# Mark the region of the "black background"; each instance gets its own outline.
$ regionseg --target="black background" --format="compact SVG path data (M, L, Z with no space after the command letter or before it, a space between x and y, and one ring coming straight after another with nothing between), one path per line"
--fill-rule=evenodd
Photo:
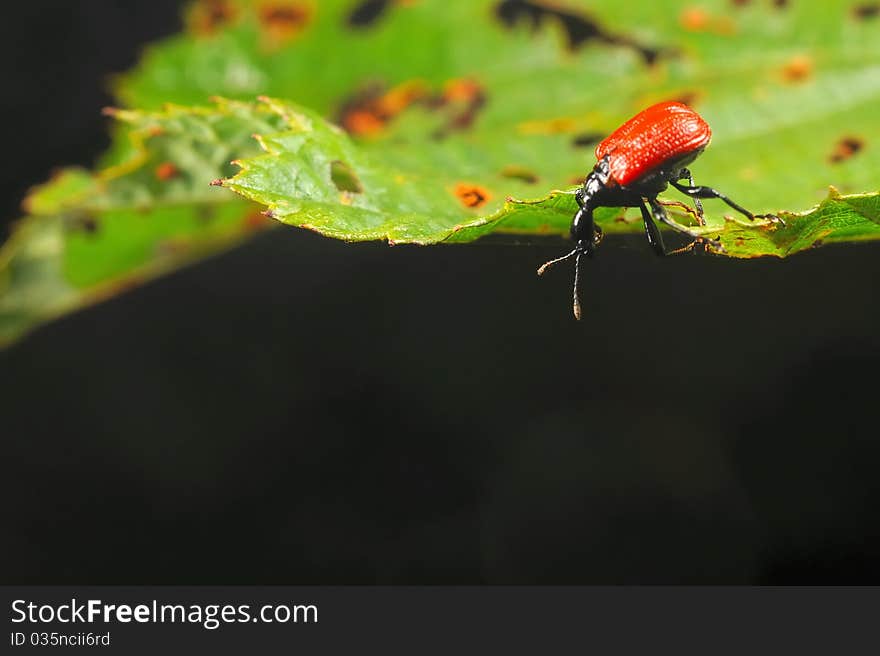
M157 583L680 583L858 583L879 581L876 471L880 462L876 423L880 253L875 245L824 248L783 261L738 262L708 257L655 258L641 238L609 238L586 270L584 322L570 320L568 270L535 279L534 266L560 253L561 241L513 248L490 245L426 248L349 245L291 229L266 233L252 244L45 327L0 355L2 540L2 583ZM3 218L12 219L28 185L45 179L55 164L90 164L105 146L105 76L131 67L144 43L179 29L178 2L30 2L5 7L0 37Z

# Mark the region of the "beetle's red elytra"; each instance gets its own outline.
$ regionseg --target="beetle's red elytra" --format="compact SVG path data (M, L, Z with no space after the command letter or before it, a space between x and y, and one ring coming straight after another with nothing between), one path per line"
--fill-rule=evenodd
M712 132L708 125L694 110L679 102L665 102L651 106L623 124L597 146L595 151L596 159L600 160L607 155L609 159L611 179L619 185L629 185L647 172L661 165L670 159L701 151L709 144Z
M573 296L574 317L580 320L581 312L578 292L581 255L592 257L601 238L601 230L593 221L593 211L598 207L640 207L647 240L657 255L665 255L666 251L657 221L696 240L706 242L715 250L724 252L719 240L707 238L669 219L657 196L671 185L693 199L699 224L704 225L701 198L717 198L749 219L766 218L782 222L775 214L755 215L716 190L705 186L696 186L688 167L709 144L712 134L710 127L695 110L679 102L662 102L647 108L624 123L595 148L597 162L574 196L579 208L572 220L571 235L576 247L568 254L545 263L537 270L540 276L553 264L575 257L575 274Z

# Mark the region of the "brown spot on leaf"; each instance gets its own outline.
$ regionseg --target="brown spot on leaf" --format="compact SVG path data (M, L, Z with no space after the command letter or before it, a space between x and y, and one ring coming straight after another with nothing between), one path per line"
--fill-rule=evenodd
M353 110L344 116L342 120L343 127L349 132L356 135L368 136L378 134L384 127L385 121L376 115L366 110Z
M778 9L785 9L787 8L789 4L789 0L773 0L773 2L774 6Z
M814 64L811 57L802 54L793 57L786 63L782 70L783 79L788 82L797 83L807 80L812 76Z
M847 161L863 149L865 144L863 140L857 137L847 136L840 139L829 157L829 161L833 164L838 164Z
M658 49L644 45L632 37L611 32L593 18L576 10L564 8L549 0L542 1L534 0L503 0L496 5L496 16L508 27L512 27L522 22L527 22L533 31L537 30L546 19L557 20L563 25L568 41L568 45L571 50L576 50L592 41L607 45L626 47L636 52L647 65L653 64L663 52Z
M351 134L362 135L371 135L381 131L388 117L380 116L377 101L383 92L383 86L376 84L372 84L363 88L350 97L344 100L339 111L338 123Z
M539 177L532 171L524 167L516 165L509 165L502 169L501 174L503 177L520 180L528 184L534 184L539 181Z
M386 92L381 85L373 84L361 90L343 103L339 113L339 122L349 133L361 136L370 136L381 132L387 123L409 106L427 96L427 88L424 82L416 79L399 85Z
M685 30L692 32L706 32L721 35L730 35L736 33L736 24L733 19L727 16L714 16L702 7L698 6L684 8L679 17L679 22Z
M450 115L446 125L440 128L432 135L436 138L443 138L453 131L464 130L472 126L479 112L487 102L487 95L483 86L475 80L465 78L448 80L444 88L440 103L434 102L435 107L445 107Z
M731 4L734 6L739 7L748 6L746 5L750 4L751 0L731 0Z
M487 95L482 85L474 79L454 79L445 83L442 93L431 93L427 84L421 80L408 81L386 91L382 85L373 84L361 90L342 103L338 121L351 134L366 136L374 135L380 132L397 116L412 105L419 103L430 109L444 111L449 115L446 123L434 132L433 137L441 138L453 131L469 128L473 123L479 111L487 102Z
M705 31L711 23L711 17L706 10L701 7L692 7L683 9L679 19L681 24L686 30L696 32Z
M460 183L455 186L454 191L460 202L466 207L474 209L485 205L492 196L485 188L475 184L469 183Z
M483 96L484 92L480 84L474 80L465 78L449 80L445 85L443 93L443 97L446 101L453 102L464 102L469 103Z
M574 185L581 185L584 183L586 175L584 173L579 175L575 175L569 178L568 183Z
M200 0L193 5L188 13L186 22L191 32L200 36L208 36L234 22L238 16L238 10L231 0Z
M162 181L167 181L179 175L179 169L171 162L163 162L156 166L154 170L154 174L157 180Z
M312 8L309 3L295 0L274 0L260 4L258 12L258 16L261 28L265 37L266 44L271 48L277 48L299 35L309 23L312 13Z
M586 148L591 147L600 142L605 136L603 133L595 132L589 132L576 135L572 138L571 145L576 148Z
M858 20L864 20L876 18L880 15L880 3L863 3L853 7L852 12L853 16Z
M377 99L376 108L378 114L391 118L397 115L414 103L424 98L428 95L427 85L420 80L413 80L401 84L393 88Z

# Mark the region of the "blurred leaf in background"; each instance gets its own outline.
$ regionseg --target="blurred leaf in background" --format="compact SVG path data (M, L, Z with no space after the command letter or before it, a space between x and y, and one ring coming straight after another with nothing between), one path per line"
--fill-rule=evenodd
M31 215L20 224L1 252L0 343L10 341L37 323L114 294L203 255L239 242L270 223L249 203L229 197L208 186L202 177L211 172L220 175L230 170L230 158L257 149L250 135L256 126L276 130L280 124L277 115L234 102L220 102L211 110L172 108L154 115L121 110L113 113L127 127L124 134L131 148L126 161L93 174L77 169L62 170L51 182L33 191L24 205Z
M27 199L29 214L0 253L0 341L9 341L42 321L244 239L261 221L258 207L207 183L234 174L231 159L246 159L244 170L227 185L267 206L279 220L343 238L427 242L473 239L493 228L529 234L564 233L575 205L569 194L551 191L571 189L593 164L592 147L623 120L654 101L678 99L694 105L714 128L713 144L692 167L699 183L715 185L755 212L808 212L783 228L726 221L723 207L707 203L708 232L719 233L732 256L785 255L823 242L880 238L880 208L876 194L880 131L876 119L880 98L880 19L851 2L800 3L707 1L672 5L653 2L402 1L202 0L187 8L187 32L151 47L135 70L113 82L120 104L142 111L116 113L122 123L102 173L65 172ZM641 231L637 218L612 209L597 216L607 231ZM206 108L212 95L249 101L243 104L223 101ZM253 103L258 94L295 101ZM163 108L167 102L204 108ZM254 132L269 152L260 156Z

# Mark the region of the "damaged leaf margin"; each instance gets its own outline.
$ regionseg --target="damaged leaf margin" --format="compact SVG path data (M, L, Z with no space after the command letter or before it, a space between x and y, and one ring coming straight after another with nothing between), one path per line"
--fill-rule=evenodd
M207 186L212 175L231 174L230 159L259 152L251 134L256 130L281 129L281 119L261 106L218 99L212 107L188 108L170 106L161 112L110 111L125 139L114 159L115 163L94 173L75 168L60 170L49 182L34 189L22 204L28 214L15 225L11 236L0 248L0 346L7 344L44 322L126 291L184 265L225 249L273 225L250 203Z
M573 195L576 186L527 201L508 197L499 209L481 216L456 196L457 180L439 168L402 171L382 159L382 150L368 151L352 141L347 134L309 110L290 103L263 97L261 103L284 119L287 129L276 133L256 135L264 154L238 161L239 173L214 182L265 206L267 215L288 225L309 229L329 237L350 241L385 240L392 244L467 243L493 232L536 235L566 235L576 207ZM826 243L880 239L880 193L841 195L833 187L825 200L808 211L779 210L786 225L707 212L707 226L689 226L694 232L721 240L726 256L741 258L768 256L783 257ZM641 233L641 220L616 208L602 208L596 212L596 219L606 233ZM361 184L356 194L338 187L333 181L333 166L342 161ZM673 212L680 223L693 222L686 212Z

